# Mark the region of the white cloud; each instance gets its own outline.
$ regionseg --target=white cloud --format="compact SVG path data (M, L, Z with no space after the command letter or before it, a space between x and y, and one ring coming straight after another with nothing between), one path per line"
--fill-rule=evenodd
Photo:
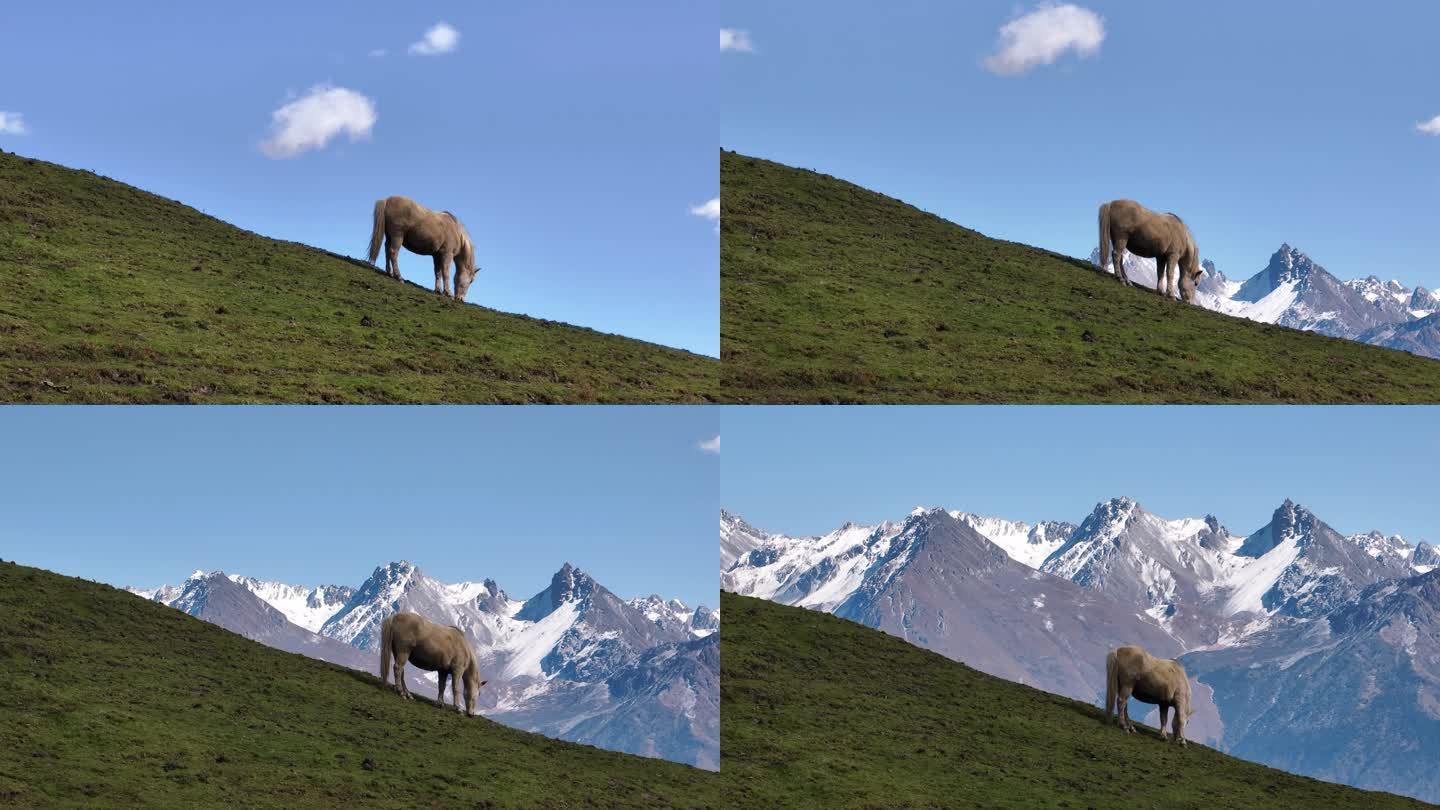
M691 214L707 219L714 220L718 220L720 216L720 200L718 196L699 205L693 206L689 209Z
M308 94L287 103L272 113L272 134L260 147L268 157L280 159L296 157L303 152L324 147L342 131L353 141L368 137L378 117L374 102L362 94L346 88L317 84Z
M377 48L369 51L368 55L373 58L382 58L386 56L388 52L386 48Z
M1103 20L1092 11L1072 4L1059 5L1047 4L1030 13L1019 17L1000 27L997 51L986 58L985 67L997 75L1016 75L1024 73L1040 65L1053 64L1062 54L1072 50L1081 56L1090 56L1097 52L1105 37Z
M719 222L720 214L720 201L718 196L701 204L693 206L689 209L691 214L706 219L714 221L716 235L720 232Z
M1427 121L1416 124L1416 129L1421 133L1429 135L1440 135L1440 115L1437 116ZM0 123L3 123L3 113L0 113ZM0 126L0 130L3 130L3 126Z
M704 440L699 443L698 448L703 452L714 454L720 454L720 437L718 434L711 438Z
M720 28L720 51L750 52L754 50L750 35L748 31L736 29Z
M420 41L414 43L409 46L409 52L413 54L426 55L436 55L450 52L456 49L460 36L460 32L445 22L439 22L428 30Z
M21 113L0 111L0 133L18 135L23 135L28 134L28 129Z

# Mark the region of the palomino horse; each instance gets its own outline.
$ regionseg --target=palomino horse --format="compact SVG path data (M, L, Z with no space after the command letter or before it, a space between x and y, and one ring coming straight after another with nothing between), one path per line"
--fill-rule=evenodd
M1177 215L1152 212L1133 200L1114 200L1099 207L1099 230L1100 270L1104 270L1110 261L1113 243L1115 276L1124 284L1131 284L1124 269L1124 256L1127 250L1135 255L1156 260L1156 292L1172 298L1175 293L1177 266L1180 272L1179 283L1181 298L1188 303L1193 301L1197 281L1203 273L1198 248L1188 228Z
M474 714L480 688L489 681L481 680L478 662L471 646L459 628L435 624L414 613L398 613L384 619L382 626L380 677L384 685L392 665L396 691L408 699L412 697L404 678L404 667L408 661L423 670L434 671L438 674L438 703L444 707L447 676L451 682L454 707L459 711L460 695L460 680L465 682L465 714Z
M455 266L454 283L454 297L462 301L477 272L473 243L463 225L449 212L434 212L403 196L392 196L375 202L372 232L369 247L369 260L373 265L379 255L382 237L385 241L386 273L397 280L401 278L398 266L398 257L401 246L416 254L434 256L435 292L448 296L452 293L448 271L452 260Z
M1165 727L1169 710L1174 708L1173 737L1182 745L1186 744L1184 733L1186 720L1194 713L1191 703L1191 687L1183 666L1173 659L1161 659L1153 657L1141 647L1132 645L1119 647L1107 655L1106 717L1107 723L1118 704L1117 721L1121 728L1130 732L1136 731L1128 713L1129 702L1132 697L1142 702L1159 705L1161 739L1167 739Z

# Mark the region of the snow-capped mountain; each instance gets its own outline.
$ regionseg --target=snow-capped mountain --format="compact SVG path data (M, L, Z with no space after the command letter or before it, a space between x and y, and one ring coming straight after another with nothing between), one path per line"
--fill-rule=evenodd
M222 572L218 571L207 573L197 570L180 586L136 592L196 617L210 622L250 639L278 649L322 659L353 668L373 669L374 659L349 646L325 637L291 622L286 615Z
M1042 563L1041 570L1140 607L1152 618L1187 644L1214 643L1224 629L1224 614L1213 609L1214 594L1234 581L1241 564L1232 552L1242 538L1234 537L1212 516L1169 520L1151 514L1130 498L1115 498L1097 505L1064 545Z
M1440 358L1440 311L1440 297L1420 286L1412 290L1395 280L1383 281L1372 275L1360 280L1342 281L1288 242L1273 253L1266 267L1241 283L1229 280L1209 263L1203 263L1207 271L1197 288L1196 304L1230 315ZM1124 267L1134 282L1153 288L1155 280L1154 261L1127 254ZM1098 266L1099 248L1091 253L1091 263Z
M1415 573L1409 568L1408 554L1376 545L1369 534L1346 538L1318 519L1308 510L1287 499L1274 513L1269 524L1248 537L1236 552L1238 556L1254 559L1256 572L1232 593L1227 604L1231 609L1280 614L1302 618L1323 615L1352 600L1362 588L1384 579L1406 577Z
M567 562L553 575L548 585L528 600L514 600L492 580L449 584L433 579L411 563L401 561L379 566L359 588L294 586L242 576L197 572L181 586L133 591L266 644L373 673L377 668L380 627L385 617L401 611L416 612L437 623L457 626L470 639L488 683L481 692L480 709L493 720L570 740L718 768L718 651L711 681L693 668L712 659L680 649L691 642L707 640L718 645L718 614L702 605L692 610L680 602L655 596L626 602ZM419 695L434 689L434 675L411 667L406 676ZM717 685L715 695L695 695L690 692L710 681ZM642 607L662 608L651 617ZM660 665L673 659L692 663ZM677 682L663 683L669 673Z
M1440 772L1433 767L1433 752L1440 738L1440 571L1386 581L1369 586L1322 617L1277 623L1234 647L1193 652L1181 658L1188 672L1212 688L1226 725L1222 745L1227 752L1286 770L1364 788L1402 793L1432 802L1440 800Z
M1123 497L1101 502L1078 526L1062 523L1036 537L1065 537L1036 567L1029 525L957 511L917 509L904 521L870 526L848 524L824 536L803 538L756 532L767 539L734 561L722 576L726 588L749 595L828 611L890 633L990 673L1080 699L1095 700L1103 689L1103 654L1120 643L1139 643L1161 656L1182 654L1195 687L1197 711L1189 735L1236 754L1290 771L1440 800L1440 782L1424 764L1425 741L1440 740L1440 551L1379 530L1343 536L1303 506L1286 499L1263 527L1243 536L1231 532L1215 517L1166 519ZM1370 711L1383 702L1383 714L1372 721Z
M720 516L720 562L722 571L728 568L739 557L764 542L767 538L765 534L742 520L722 510Z
M343 606L353 595L355 589L345 586L328 585L312 587L291 585L232 574L230 579L246 588L286 616L292 622L313 632L318 632L325 621Z
M1383 324L1358 336L1360 341L1429 357L1440 357L1440 311L1408 322Z
M1046 558L1067 542L1077 527L1073 524L1059 521L1042 521L1035 524L977 515L955 510L951 515L1006 551L1010 557L1032 568L1039 568Z
M1136 642L1173 655L1183 648L1159 624L1130 606L1024 564L974 528L985 525L1007 540L1066 533L1065 524L1042 524L1050 529L934 509L915 509L904 521L871 526L848 524L822 537L798 538L775 535L734 562L725 573L730 588L742 594L829 612L887 632L986 672L1092 702L1102 695L1104 655L1110 647ZM1023 556L1031 555L1029 540L1008 544ZM1201 740L1207 724L1197 721L1192 729Z
M1428 573L1440 566L1440 550L1425 542L1417 544L1409 559L1412 569L1419 573Z
M580 682L564 682L503 715L507 723L542 733L620 751L675 760L714 770L719 768L719 635L714 633L705 637L653 646L615 669L601 686Z
M677 628L687 631L697 637L704 637L718 630L719 624L718 612L702 606L693 610L677 599L666 600L655 593L647 597L630 600L628 604L642 613L649 620L664 628Z

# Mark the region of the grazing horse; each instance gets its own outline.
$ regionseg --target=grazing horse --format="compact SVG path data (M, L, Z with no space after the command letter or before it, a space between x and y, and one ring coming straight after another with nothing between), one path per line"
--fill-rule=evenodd
M1178 216L1172 213L1162 214L1147 209L1133 200L1116 200L1101 205L1099 209L1099 235L1100 267L1102 271L1110 264L1111 248L1113 243L1115 276L1124 284L1131 284L1125 271L1123 259L1127 249L1136 256L1156 259L1156 292L1172 298L1175 294L1177 266L1179 270L1180 297L1187 303L1193 302L1197 281L1203 273L1198 248L1188 228Z
M382 627L380 676L384 685L392 665L396 691L408 699L412 697L404 678L404 667L408 661L421 669L437 672L439 686L438 703L445 706L445 690L447 678L451 681L454 707L460 711L460 680L465 682L465 714L474 714L480 688L488 682L480 679L480 670L474 651L462 632L457 627L434 624L415 613L396 613L385 619Z
M1191 687L1183 666L1173 659L1161 659L1153 657L1140 646L1121 646L1107 655L1106 722L1118 705L1117 721L1121 728L1129 732L1135 732L1128 710L1130 698L1159 706L1160 720L1159 726L1162 739L1167 739L1165 727L1169 710L1174 709L1173 738L1182 745L1186 744L1184 733L1186 721L1194 712L1191 702Z
M463 225L449 212L434 212L404 196L392 196L376 201L374 208L373 225L368 254L370 263L374 265L380 251L382 236L385 243L386 273L397 280L401 278L398 266L398 255L402 246L414 253L434 257L435 293L451 295L449 268L454 261L454 298L463 300L477 272L473 243Z

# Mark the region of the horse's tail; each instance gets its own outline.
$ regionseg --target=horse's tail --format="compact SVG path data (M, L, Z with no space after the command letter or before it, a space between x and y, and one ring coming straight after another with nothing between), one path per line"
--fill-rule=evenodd
M1110 262L1111 247L1109 221L1109 202L1102 204L1099 209L1099 271L1105 272Z
M384 620L382 624L381 654L380 667L380 676L382 680L382 686L388 682L388 674L391 668L392 650L392 627L394 616L392 615Z
M380 251L381 243L385 228L385 199L375 201L372 232L368 252L368 259L371 264L375 264Z
M1115 708L1118 686L1118 669L1116 652L1112 651L1107 654L1106 663L1106 721L1109 721Z

